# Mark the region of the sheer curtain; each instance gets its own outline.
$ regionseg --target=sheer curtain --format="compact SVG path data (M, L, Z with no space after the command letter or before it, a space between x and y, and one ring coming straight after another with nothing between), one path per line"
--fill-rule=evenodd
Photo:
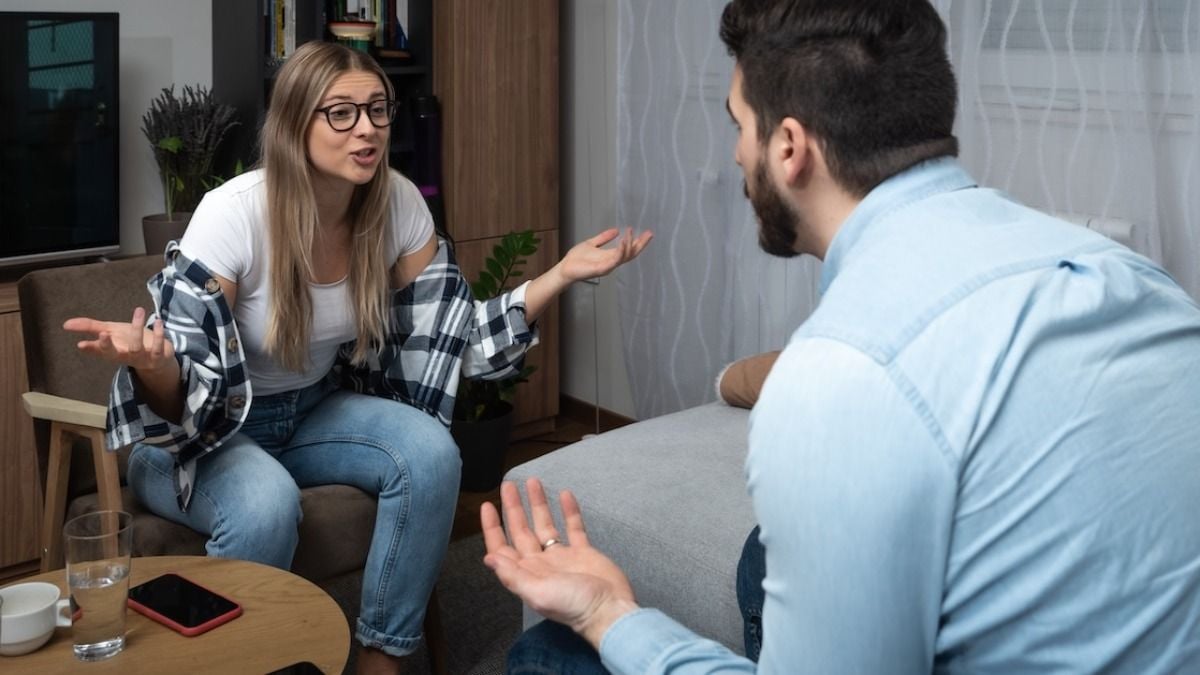
M1003 189L1025 203L1097 228L1162 264L1192 296L1200 298L1200 191L1194 189L1200 179L1200 121L1194 96L1200 87L1200 64L1196 63L1200 8L1195 0L934 0L949 26L951 54L960 89L957 131L964 163L982 184Z
M733 160L736 133L725 107L733 64L716 32L725 0L622 0L619 8L617 197L619 223L654 230L656 238L635 264L622 269L616 283L625 359L637 415L640 420L713 400L713 379L723 365L738 357L780 347L815 305L819 263L812 260L779 260L758 251L755 219L743 192L742 173Z
M1200 190L1188 190L1200 180L1200 123L1193 96L1200 85L1200 64L1195 63L1200 11L1192 0L933 0L951 31L949 48L961 89L957 132L963 162L982 184L1008 191L1021 201L1107 233L1160 262L1195 297L1200 297ZM656 231L656 240L637 264L623 270L616 281L623 344L637 415L643 419L713 400L712 378L725 363L742 356L780 347L816 305L820 264L810 258L779 260L758 251L755 218L742 193L742 173L732 160L735 132L724 107L733 64L716 33L725 0L619 0L617 197L620 222Z

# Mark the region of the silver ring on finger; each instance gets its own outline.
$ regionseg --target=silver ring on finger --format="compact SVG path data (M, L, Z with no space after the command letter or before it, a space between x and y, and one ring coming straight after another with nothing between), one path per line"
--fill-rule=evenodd
M563 542L556 538L551 537L541 544L543 552L553 546L563 544Z

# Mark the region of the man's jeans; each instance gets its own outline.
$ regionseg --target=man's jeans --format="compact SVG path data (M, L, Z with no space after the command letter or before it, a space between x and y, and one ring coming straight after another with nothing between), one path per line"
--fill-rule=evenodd
M509 675L603 675L608 672L603 666L597 652L581 637L568 627L551 621L542 621L523 633L508 654L507 666ZM762 585L766 570L765 551L758 538L759 528L755 527L748 536L738 565L736 582L739 607L743 617L745 649L748 658L757 661L762 645L762 612L765 596Z
M222 446L198 461L193 497L186 513L178 509L172 477L174 458L161 448L139 444L131 451L128 480L139 500L157 514L210 536L205 549L212 556L255 561L286 569L290 567L297 544L301 517L299 488L327 484L348 484L378 498L377 516L365 569L356 638L363 644L397 656L410 653L419 645L425 608L447 548L456 503L461 463L458 451L447 429L431 416L395 401L343 391L324 381L303 389L255 398L241 431Z

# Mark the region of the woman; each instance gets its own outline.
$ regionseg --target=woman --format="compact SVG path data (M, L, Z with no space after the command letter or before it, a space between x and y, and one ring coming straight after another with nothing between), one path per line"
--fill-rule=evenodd
M622 236L615 248L600 248L620 235L612 229L573 248L554 268L503 297L475 304L416 187L386 166L389 129L395 110L391 83L370 57L334 44L315 42L300 47L277 74L262 137L263 167L229 181L204 197L180 245L168 247L166 268L149 283L158 314L148 329L140 307L129 324L73 318L64 327L90 335L78 348L119 364L110 410L109 447L133 444L128 478L139 499L157 514L208 534L207 553L289 567L297 542L299 487L332 483L354 485L379 498L356 635L362 646L360 669L391 669L419 644L424 610L447 546L457 495L460 461L447 427L458 375L500 378L516 371L524 351L537 340L529 326L553 298L575 280L606 274L639 254L652 235Z

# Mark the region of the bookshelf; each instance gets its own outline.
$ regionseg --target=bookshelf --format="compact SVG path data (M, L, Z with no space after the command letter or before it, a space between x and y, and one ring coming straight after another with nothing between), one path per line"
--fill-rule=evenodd
M238 112L239 125L229 134L217 166L226 172L239 158L248 168L257 161L257 136L264 119L273 79L280 62L271 55L268 19L263 10L272 0L212 0L213 62L213 93L220 101L234 106ZM433 53L432 0L407 0L409 59L401 60L377 58L396 90L398 105L397 115L392 130L391 165L407 174L413 163L412 99L433 93ZM288 6L294 8L295 45L314 40L334 40L326 27L333 3L320 0L288 0Z

